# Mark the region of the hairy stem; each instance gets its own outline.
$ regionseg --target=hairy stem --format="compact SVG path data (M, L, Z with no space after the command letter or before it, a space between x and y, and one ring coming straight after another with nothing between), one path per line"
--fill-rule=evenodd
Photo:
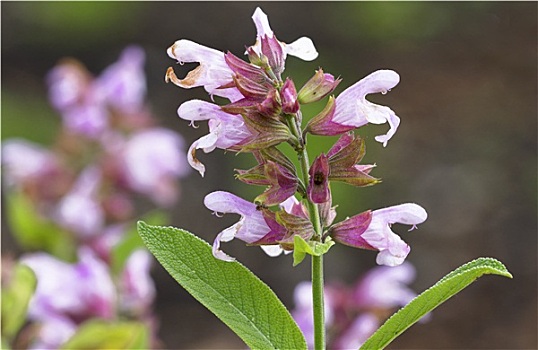
M312 289L313 305L314 327L314 350L325 350L325 333L324 310L324 289L323 266L323 256L312 256ZM288 124L292 133L299 141L299 147L296 148L298 158L300 162L302 180L306 188L309 182L309 169L310 165L307 151L305 147L305 143L298 126L296 120L293 116L287 116ZM315 232L313 239L321 241L322 229L319 210L317 204L313 203L306 196L306 203Z

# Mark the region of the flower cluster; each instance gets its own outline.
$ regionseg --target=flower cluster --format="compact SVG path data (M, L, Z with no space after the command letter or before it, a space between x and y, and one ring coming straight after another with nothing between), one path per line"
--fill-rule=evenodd
M357 349L377 330L384 320L388 318L395 308L403 306L413 299L417 294L407 286L415 279L415 269L408 261L394 268L383 266L375 267L369 271L352 286L347 286L335 283L325 286L325 321L329 337L328 348L335 349ZM303 332L310 348L314 345L311 282L302 282L296 286L294 293L295 308L292 312L292 315Z
M249 170L238 170L237 179L248 184L265 186L266 190L250 202L229 193L218 191L206 196L204 203L210 210L220 213L236 213L242 217L238 223L218 234L213 245L214 256L225 261L234 259L221 251L220 244L236 237L250 245L259 245L272 255L294 250L294 236L299 236L306 241L324 242L331 240L354 247L379 251L377 262L383 265L395 266L402 263L410 251L409 246L390 228L393 223L400 223L414 226L423 222L427 216L425 210L416 204L409 203L362 213L333 225L336 214L332 206L330 188L331 181L338 181L359 187L375 185L380 180L369 174L375 165L359 164L365 153L365 142L353 131L367 124L389 124L389 132L374 138L385 146L397 130L401 119L389 108L366 101L367 94L378 93L385 94L399 82L399 74L390 70L378 70L347 88L335 98L332 94L342 80L320 69L297 91L295 81L282 77L288 54L307 61L315 59L318 54L311 39L303 37L291 43L280 42L271 28L267 16L258 7L252 16L257 32L256 42L246 48L247 62L229 52L221 52L184 39L176 41L168 50L168 55L180 63L191 62L200 64L182 79L178 78L170 66L165 79L183 88L202 87L211 95L225 98L230 102L221 106L206 101L192 100L183 103L178 110L179 117L192 122L208 120L209 133L193 143L188 152L188 163L203 176L206 168L197 157L196 151L201 149L207 153L217 148L235 152L252 153L259 164ZM341 136L328 152L317 156L310 165L305 148L307 135ZM303 126L302 105L321 100L328 96L328 100L324 108ZM298 172L295 164L277 146L288 143L297 153L302 172Z
M160 207L170 206L177 200L179 192L177 180L189 172L182 137L171 130L158 126L145 101L144 50L133 46L125 49L117 62L110 66L99 77L93 77L80 62L70 59L62 61L48 74L50 101L63 119L63 127L52 147L47 148L23 139L7 139L2 146L2 162L10 210L7 215L11 220L13 233L23 248L43 251L24 254L20 261L33 269L38 281L37 290L30 304L29 317L36 325L30 346L37 348L57 348L70 337L83 322L93 318L116 319L120 314L152 324L151 307L155 292L149 273L151 255L130 237L135 234L134 221L141 213L137 203L141 196L149 198ZM16 220L23 212L24 222Z

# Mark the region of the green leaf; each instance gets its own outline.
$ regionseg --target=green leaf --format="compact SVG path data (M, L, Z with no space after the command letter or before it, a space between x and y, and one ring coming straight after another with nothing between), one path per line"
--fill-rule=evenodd
M14 266L10 280L6 286L2 288L1 295L2 296L1 303L1 323L2 335L8 339L12 339L17 333L25 321L29 302L36 288L36 278L32 270L26 265L18 264Z
M263 349L306 349L306 343L300 330L288 311L271 289L240 263L220 261L212 256L211 245L185 230L169 227L150 226L140 221L137 228L144 242L157 259L178 283L236 333L250 348Z
M73 261L75 258L75 247L74 238L66 231L62 229L51 221L43 217L39 214L31 201L21 192L11 192L7 197L7 215L10 226L18 243L26 250L44 250L64 260Z
M121 322L113 323L100 320L91 320L83 324L77 331L60 349L93 349L97 350L120 349L149 349L149 333L147 328L144 324L135 322Z
M315 256L320 256L326 253L326 252L336 243L329 238L323 243L315 241L311 241L307 242L301 237L298 235L294 235L294 244L293 257L294 259L293 266L296 266L303 261L307 254Z
M513 277L503 264L497 260L492 258L479 258L461 266L444 277L434 285L415 298L408 304L388 319L361 347L361 349L381 349L385 347L397 337L416 322L423 316L462 290L478 278L485 274L493 274L511 278Z

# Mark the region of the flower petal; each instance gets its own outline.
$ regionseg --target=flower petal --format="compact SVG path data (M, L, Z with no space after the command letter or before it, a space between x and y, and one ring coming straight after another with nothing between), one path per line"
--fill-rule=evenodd
M242 240L247 243L253 243L264 237L270 231L270 227L267 224L261 211L257 210L256 204L247 201L231 193L223 191L217 191L207 195L204 200L204 203L207 208L216 212L223 213L233 213L241 215L242 218L235 228L236 230L235 237Z
M377 136L376 140L386 146L387 142L394 134L399 126L400 120L390 108L374 104L366 100L366 95L373 93L385 93L398 84L399 80L399 75L395 72L391 70L379 70L374 72L348 88L337 97L336 102L336 107L332 121L339 124L360 127L368 123L377 124L389 123L390 129L388 133L384 135Z
M220 260L231 262L236 260L232 257L228 255L221 250L220 249L220 244L221 240L224 241L228 241L232 239L226 240L222 237L227 235L227 230L225 230L220 233L216 237L212 246L212 252L214 257Z
M220 51L204 46L186 39L182 39L175 42L172 46L168 48L167 52L170 57L175 59L181 64L195 62L199 63L198 67L188 73L184 79L179 79L175 74L171 67L167 70L166 77L166 81L172 81L174 84L183 88L191 88L200 86L204 86L207 92L213 95L227 97L226 93L223 92L229 89L220 89L218 88L231 82L233 73L226 63L224 57L224 53Z
M204 205L209 209L215 212L220 213L235 213L244 216L252 215L256 210L256 205L241 198L231 193L223 191L218 191L207 194L204 200Z
M217 141L217 135L210 133L193 142L188 151L187 158L188 162L192 168L198 171L203 178L205 171L205 167L196 157L196 149L203 149L207 153L213 150Z
M215 118L215 114L223 113L218 105L202 100L198 100L194 99L185 102L180 105L177 111L178 116L184 120L195 121L199 121L213 119Z
M268 18L266 14L260 9L262 8L257 7L252 16L253 21L256 27L257 33L258 38L259 38L265 35L269 36L273 36L273 32L269 24Z
M305 61L312 61L318 57L318 53L315 47L313 42L310 38L306 37L302 37L289 44L284 44L284 52L290 55L301 59Z

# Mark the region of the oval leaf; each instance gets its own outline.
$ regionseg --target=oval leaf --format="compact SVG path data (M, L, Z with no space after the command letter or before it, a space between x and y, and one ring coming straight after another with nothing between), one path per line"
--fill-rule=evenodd
M17 333L25 322L29 303L34 293L37 283L35 275L32 269L25 265L18 264L13 268L13 273L7 285L2 288L1 295L1 328L3 336L11 340Z
M381 349L385 347L407 329L419 320L423 316L462 290L478 278L485 274L494 274L511 278L513 277L503 264L497 260L492 258L479 258L461 266L444 277L434 285L415 298L386 321L361 347L361 349Z
M118 322L116 323L99 320L91 320L81 325L77 332L60 348L64 350L73 349L93 349L97 350L120 349L147 349L149 345L149 337L148 330L144 324L135 322Z
M288 311L271 289L250 271L238 262L224 262L213 257L210 245L196 236L184 230L170 227L150 226L140 221L137 228L144 242L157 259L176 281L237 334L250 348L277 349L306 349L306 343L300 330Z

